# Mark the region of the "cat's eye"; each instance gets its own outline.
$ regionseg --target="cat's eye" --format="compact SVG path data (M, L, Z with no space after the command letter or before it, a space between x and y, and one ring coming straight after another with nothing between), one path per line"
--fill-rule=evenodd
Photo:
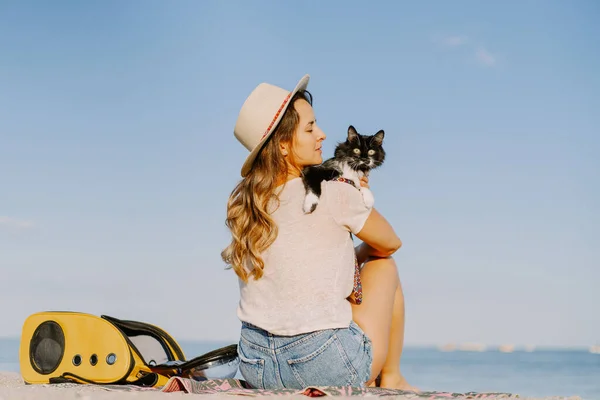
M375 154L375 151L371 149L371 150L368 151L368 155L370 155L371 156Z
M352 151L356 154L360 154L361 153L360 149L356 148Z

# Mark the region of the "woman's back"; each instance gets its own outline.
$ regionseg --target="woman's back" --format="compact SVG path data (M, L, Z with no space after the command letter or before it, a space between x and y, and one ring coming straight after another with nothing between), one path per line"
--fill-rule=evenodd
M312 104L312 97L306 89L309 79L307 74L289 91L268 83L260 83L243 102L234 129L234 136L249 152L240 171L242 177L228 198L226 223L232 234L230 243L221 253L222 259L235 271L240 283L240 299L238 315L242 323L238 348L241 374L249 385L256 388L305 388L309 386L327 386L370 385L379 376L383 387L410 388L399 370L404 328L404 302L396 265L391 256L401 245L401 241L385 218L374 209L366 207L359 188L344 182L324 182L318 207L310 214L303 214L305 191L301 177L305 168L323 163L322 146L326 136L317 123ZM355 251L349 231L362 241ZM279 204L267 208L274 195L279 195ZM368 188L368 178L362 177L359 186Z
M322 186L323 191L319 205L312 214L303 214L302 207L305 191L300 177L287 182L279 195L279 207L271 214L278 228L277 240L263 253L264 274L259 280L249 279L248 283L240 282L241 297L238 312L240 319L278 335L293 335L323 329L347 327L352 319L351 304L345 299L352 293L354 270L354 244L348 232L358 233L371 211L365 207L359 191L349 184L342 182L324 182Z

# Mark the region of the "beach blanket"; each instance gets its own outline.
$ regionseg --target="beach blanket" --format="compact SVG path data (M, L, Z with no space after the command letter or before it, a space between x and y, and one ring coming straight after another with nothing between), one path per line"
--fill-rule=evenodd
M508 393L474 393L424 392L415 393L415 392L381 388L341 387L308 387L302 390L290 389L279 389L275 390L253 389L248 387L243 380L230 379L199 381L177 377L172 377L161 390L165 392L181 392L197 394L219 394L249 396L263 396L268 395L279 396L304 395L309 397L336 396L348 397L355 396L366 397L395 397L405 399L470 399L504 399L519 398L519 396Z
M171 378L166 385L160 388L154 387L144 387L132 385L106 385L67 383L26 385L17 373L10 374L0 372L0 399L51 398L69 399L94 398L98 392L110 392L120 397L110 397L99 396L98 399L123 398L119 393L130 392L137 392L137 399L152 399L161 398L160 393L186 393L202 395L213 395L206 398L223 398L223 396L246 396L264 398L266 396L278 398L285 397L292 399L296 399L304 397L315 397L332 396L340 398L357 397L384 397L391 400L429 399L433 400L484 399L488 400L501 399L517 399L530 400L534 398L508 393L482 393L470 392L462 393L440 392L425 392L415 393L407 391L378 388L338 387L309 387L302 390L285 389L281 390L262 390L249 388L243 380L232 379L197 381L176 377ZM551 396L542 400L582 400L579 396ZM172 398L166 394L165 399ZM146 393L150 396L144 397Z

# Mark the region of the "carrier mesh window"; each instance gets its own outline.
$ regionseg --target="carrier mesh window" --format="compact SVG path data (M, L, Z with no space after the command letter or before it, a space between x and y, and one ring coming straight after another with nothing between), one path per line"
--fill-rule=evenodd
M59 365L63 357L65 341L64 333L60 325L53 321L45 321L36 328L30 343L29 356L32 367L40 374L48 374L53 372Z
M138 334L140 335L130 336L128 337L135 346L146 363L151 366L163 364L169 361L169 357L160 341L149 335Z

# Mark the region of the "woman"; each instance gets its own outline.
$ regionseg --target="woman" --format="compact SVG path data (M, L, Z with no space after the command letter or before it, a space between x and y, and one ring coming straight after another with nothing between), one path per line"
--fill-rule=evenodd
M222 259L231 266L239 278L240 298L238 313L242 326L238 349L241 374L252 387L268 389L285 388L303 389L307 386L352 386L373 385L377 379L381 387L412 389L399 371L404 332L404 301L396 266L391 256L402 244L388 222L376 210L365 207L359 190L344 182L323 182L319 206L310 214L303 214L304 188L300 173L305 166L319 164L323 161L321 147L326 135L317 125L312 106L312 97L306 90L309 78L307 74L291 92L265 82L257 86L242 105L233 134L250 152L242 167L242 179L232 192L227 207L227 224L232 234L231 244L222 252ZM350 233L364 242L355 249ZM360 184L369 187L366 177Z

